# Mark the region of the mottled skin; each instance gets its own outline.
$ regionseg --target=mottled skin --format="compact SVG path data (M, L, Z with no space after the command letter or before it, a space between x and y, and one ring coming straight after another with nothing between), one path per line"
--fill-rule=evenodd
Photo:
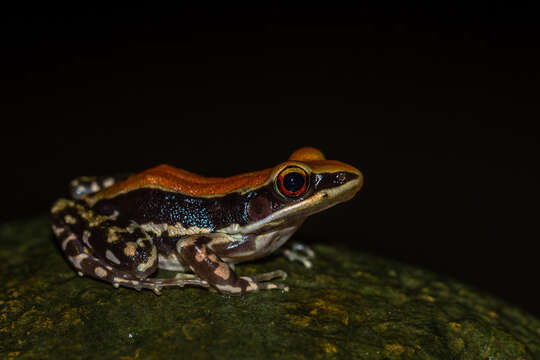
M59 199L52 207L52 228L65 255L81 276L86 275L112 283L115 287L124 286L138 289L147 288L159 293L163 286L197 285L210 288L226 294L237 294L264 289L289 289L284 285L270 281L277 278L285 279L286 273L280 270L253 276L237 276L233 264L266 256L283 245L308 216L352 198L362 186L362 174L355 168L342 162L326 160L321 152L313 148L302 148L293 153L288 160L273 168L226 178L207 178L165 165L131 176L94 178L90 177L79 178L71 182L71 199ZM295 249L283 251L289 259L302 261L307 267L311 265L308 258L313 255L310 249L298 245ZM175 279L162 279L149 277L158 268L179 271Z

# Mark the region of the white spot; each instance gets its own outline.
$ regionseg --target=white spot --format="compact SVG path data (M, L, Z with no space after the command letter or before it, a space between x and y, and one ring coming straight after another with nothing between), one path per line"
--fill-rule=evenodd
M52 213L55 213L63 210L64 209L68 206L73 205L73 202L64 199L60 199L54 204L51 210Z
M157 249L154 245L151 251L150 257L149 257L147 262L139 264L137 267L137 270L141 272L143 272L149 268L156 262L157 258Z
M258 287L257 285L251 278L247 277L242 277L240 278L246 280L249 284L247 288L246 287L246 291L254 291L258 289ZM267 284L267 286L270 286L270 284Z
M148 239L144 238L138 238L136 241L136 243L139 247L144 248L146 247L146 243L144 242Z
M94 272L98 277L102 278L106 277L107 273L107 272L104 268L100 267L96 267L94 270Z
M119 240L119 238L114 229L115 228L109 228L107 240L108 243L112 243Z
M137 247L137 244L133 242L127 242L126 244L125 242L124 254L129 257L131 257L135 255Z
M121 263L119 259L115 256L113 252L107 249L105 255L107 259L114 263L119 264Z
M91 234L90 231L84 229L82 239L84 244L88 246L89 247L91 247L89 243L89 239Z
M63 250L65 251L67 247L69 242L75 240L76 238L74 234L70 234L62 243L61 245L62 249Z
M109 187L113 185L114 183L114 179L109 177L109 178L104 179L102 183L104 187Z
M58 236L64 232L65 230L64 228L55 226L56 225L52 225L52 229L55 235Z
M116 210L114 210L112 214L108 217L111 218L109 219L116 220L119 215L119 212Z
M81 269L81 265L80 265L83 260L89 258L89 255L82 253L75 256L68 256L68 260L72 263L74 267L80 270Z
M77 222L75 218L72 216L68 214L64 216L64 221L69 224L75 224Z
M100 190L100 188L97 182L95 181L94 180L91 184L90 188L92 192L96 192Z

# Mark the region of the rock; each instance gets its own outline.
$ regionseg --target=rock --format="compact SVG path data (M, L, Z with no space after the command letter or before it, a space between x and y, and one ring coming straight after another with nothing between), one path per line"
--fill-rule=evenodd
M88 278L78 277L60 253L45 218L10 223L0 226L1 291L0 300L0 357L16 359L80 359L97 358L132 359L263 359L453 359L540 359L540 321L518 309L460 283L417 268L332 245L314 245L317 257L311 270L278 256L257 262L237 266L238 272L246 274L282 269L289 273L290 292L265 291L241 297L224 296L199 288L165 289L160 297L151 292L119 288Z

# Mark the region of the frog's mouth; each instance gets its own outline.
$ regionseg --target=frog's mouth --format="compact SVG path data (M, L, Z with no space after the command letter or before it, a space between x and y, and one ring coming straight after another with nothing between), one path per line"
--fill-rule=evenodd
M348 201L353 198L362 185L362 178L355 178L340 186L321 190L310 197L298 203L277 211L264 218L252 223L242 226L234 224L216 231L221 232L231 235L240 234L251 234L259 232L266 232L274 229L283 227L289 224L300 222L307 217L318 212L325 210L342 202Z

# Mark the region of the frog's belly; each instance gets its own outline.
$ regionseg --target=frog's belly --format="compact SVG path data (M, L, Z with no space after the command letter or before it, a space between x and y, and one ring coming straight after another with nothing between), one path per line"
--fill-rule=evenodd
M299 226L296 225L251 237L247 242L251 242L250 246L246 246L247 249L239 252L233 251L226 255L220 257L227 262L236 263L253 260L267 256L280 247L292 236Z

